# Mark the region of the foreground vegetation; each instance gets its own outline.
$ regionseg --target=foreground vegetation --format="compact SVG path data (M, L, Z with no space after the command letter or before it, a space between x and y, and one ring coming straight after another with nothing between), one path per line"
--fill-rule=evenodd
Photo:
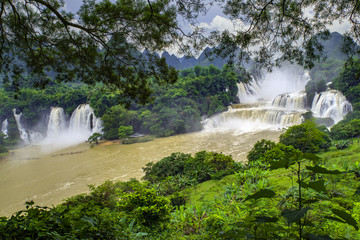
M249 163L236 163L231 157L223 154L203 151L192 156L184 153L174 153L158 162L147 164L144 168L145 175L142 183L134 179L127 182L106 182L99 186L89 186L92 192L75 196L52 208L36 206L32 201L26 203L26 209L18 212L8 218L4 217L0 218L0 238L5 239L359 239L358 223L360 219L360 190L359 186L360 168L358 160L360 156L360 148L359 139L352 139L353 143L341 150L329 146L328 135L318 129L313 122L309 121L290 128L281 135L279 143L263 140L258 142L248 155ZM307 138L309 133L318 137ZM294 141L288 143L289 135Z

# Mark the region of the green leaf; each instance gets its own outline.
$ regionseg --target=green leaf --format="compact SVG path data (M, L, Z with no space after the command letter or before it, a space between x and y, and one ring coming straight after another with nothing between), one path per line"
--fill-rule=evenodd
M320 193L327 193L327 192L326 188L324 184L325 184L325 181L321 179L321 180L316 181L312 182L311 182L308 184L309 188L310 188Z
M315 235L311 233L308 235L308 239L311 240L332 240L332 238L327 235Z
M269 189L263 189L253 194L248 196L244 201L246 201L252 199L256 200L262 198L271 198L275 196L276 194L275 192Z
M273 222L277 222L278 220L279 219L275 217L273 218L265 216L256 216L255 219L256 217L256 222L261 223Z
M325 216L325 218L331 220L343 223L347 223L345 221L339 218L330 216Z
M285 159L280 159L282 160L275 161L271 161L270 164L270 169L273 170L281 168L287 168L288 166L288 161Z
M360 187L358 187L354 194L355 195L360 195Z
M352 226L357 230L359 229L359 226L358 228L357 223L355 219L349 214L344 211L337 209L331 209L332 212L336 215L342 219L348 224Z
M304 200L303 203L306 204L311 204L315 203L319 201L319 199L307 199L309 200Z
M304 153L303 156L303 158L310 160L314 161L312 162L320 161L321 159L320 157L315 154L311 153Z
M281 215L285 218L287 219L288 224L299 221L300 219L304 217L308 210L309 211L311 209L310 207L306 207L299 210L290 210L286 209L282 211Z
M313 166L315 167L307 166L306 165L306 169L307 169L315 173L330 174L339 174L344 173L337 170L329 170L325 168L321 167L317 165Z

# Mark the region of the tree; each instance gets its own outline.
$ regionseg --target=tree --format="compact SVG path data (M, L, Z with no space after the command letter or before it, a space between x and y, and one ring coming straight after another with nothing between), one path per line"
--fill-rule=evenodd
M280 135L280 143L288 146L290 145L304 153L316 153L322 150L326 150L330 147L331 141L329 137L323 132L319 130L316 126L315 122L307 119L304 123L290 127L286 132Z
M118 129L118 134L119 138L124 138L132 134L133 134L133 127L131 126L120 126Z
M95 133L93 134L88 138L88 142L92 144L93 143L98 144L99 142L99 140L102 136L103 135L99 133Z
M186 1L181 0L173 2L156 0L152 1L138 0L97 1L93 0L85 0L76 16L64 10L64 0L36 0L24 1L6 0L0 2L0 74L3 74L5 83L11 82L14 87L18 89L18 83L28 74L36 76L38 80L35 85L44 86L49 82L49 76L54 77L60 81L80 80L87 83L103 82L121 90L124 96L145 102L151 93L149 85L149 81L161 83L172 83L177 80L177 72L166 64L165 59L158 58L154 52L159 51L181 39L184 35L179 29L177 19L178 13L188 18L192 18L194 14L202 9L201 1L192 1L191 5ZM149 49L146 56L141 55L138 50ZM189 11L190 6L196 10Z
M36 76L38 80L35 84L41 86L49 82L49 76L61 81L80 80L86 83L103 82L121 90L124 95L145 103L150 97L150 86L153 82L172 83L177 80L177 72L166 64L165 59L158 58L155 52L160 51L167 47L177 45L182 53L189 53L193 48L198 50L210 45L218 47L216 53L234 58L238 52L240 59L247 58L253 53L255 61L269 68L283 61L296 62L311 68L314 60L320 59L322 46L317 39L329 36L328 26L336 20L349 21L353 25L347 34L359 43L360 34L359 27L360 22L358 2L347 0L343 1L257 0L218 0L209 2L198 0L104 0L100 1L85 0L77 15L63 10L64 0L29 0L25 1L3 0L0 4L0 74L4 75L5 82L12 82L14 88L18 88L18 83L27 73ZM212 4L218 4L226 16L239 22L236 33L227 31L213 32L209 35L202 34L202 29L197 27L193 33L185 34L179 27L179 16L191 23L195 23L199 14L207 11ZM347 39L346 50L351 50L351 39ZM138 51L144 49L148 49L144 58ZM306 14L310 8L312 14Z

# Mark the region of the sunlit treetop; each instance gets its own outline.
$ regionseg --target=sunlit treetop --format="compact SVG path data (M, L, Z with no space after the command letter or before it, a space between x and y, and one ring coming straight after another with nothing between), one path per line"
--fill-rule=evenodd
M76 15L64 9L64 1L52 0L2 0L0 4L0 70L5 82L13 83L15 87L24 75L30 74L36 77L40 86L46 84L49 76L59 81L81 81L87 83L102 82L122 91L125 97L144 102L148 100L151 93L150 86L155 82L164 84L176 82L178 73L163 60L157 57L155 53L170 47L175 47L187 55L193 50L200 50L207 46L217 46L221 55L229 55L234 58L251 56L261 65L269 68L283 61L296 62L306 67L312 67L314 60L321 58L321 46L315 36L328 37L328 26L336 20L351 22L351 27L348 34L357 44L360 38L359 27L359 17L360 5L358 1L271 0L230 0L226 1L174 0L85 0ZM208 34L196 27L193 33L184 32L180 27L179 19L190 23L196 26L198 16L206 13L211 4L218 4L228 18L243 22L236 32L213 32ZM138 53L145 49L149 50L145 56ZM242 51L236 51L239 47Z

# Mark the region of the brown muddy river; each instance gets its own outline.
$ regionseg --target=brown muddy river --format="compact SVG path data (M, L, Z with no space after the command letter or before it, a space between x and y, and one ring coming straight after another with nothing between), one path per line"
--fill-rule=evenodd
M30 146L12 151L12 156L7 159L0 160L0 215L10 216L14 212L24 208L25 201L34 200L36 205L45 206L52 206L71 196L88 191L88 185L93 184L98 185L107 180L120 180L124 181L134 178L140 179L143 175L142 169L149 161L158 161L174 152L195 153L203 150L221 152L232 155L236 161L244 161L248 152L256 141L264 138L270 140L277 141L281 131L266 130L244 133L233 130L221 131L199 132L158 139L150 142L125 145L109 142L92 148L86 143L60 150L52 150L51 146Z

